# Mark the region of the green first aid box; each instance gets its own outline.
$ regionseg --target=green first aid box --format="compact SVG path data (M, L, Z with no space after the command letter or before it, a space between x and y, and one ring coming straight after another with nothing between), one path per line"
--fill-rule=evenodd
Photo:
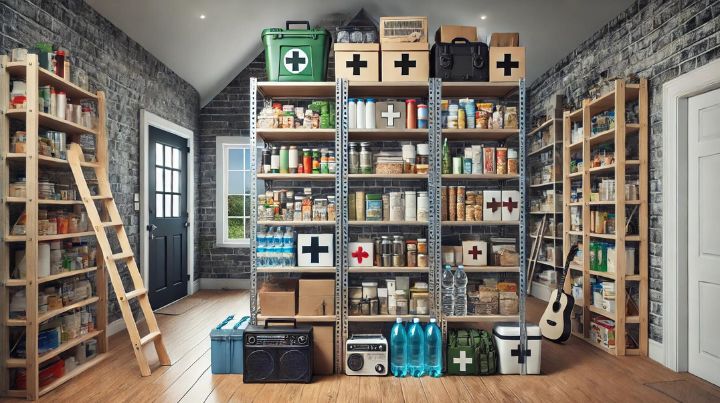
M497 369L497 352L491 336L489 333L483 330L471 329L452 329L448 337L447 354L447 373L450 375L487 375L496 373Z
M286 21L286 29L278 28L263 29L262 38L265 49L266 69L268 80L273 81L326 81L328 58L331 42L331 34L324 28L310 28L309 21ZM291 25L304 25L304 29L290 29Z

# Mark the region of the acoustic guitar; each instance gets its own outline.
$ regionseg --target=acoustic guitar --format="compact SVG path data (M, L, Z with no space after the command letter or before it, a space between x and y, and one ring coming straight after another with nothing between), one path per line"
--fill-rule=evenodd
M578 252L578 244L573 244L566 258L565 264L560 278L557 283L557 289L552 292L548 305L542 316L539 326L541 330L542 336L549 340L557 343L561 343L565 341L570 337L571 331L571 323L570 319L574 303L574 297L564 292L563 288L565 280L570 264Z

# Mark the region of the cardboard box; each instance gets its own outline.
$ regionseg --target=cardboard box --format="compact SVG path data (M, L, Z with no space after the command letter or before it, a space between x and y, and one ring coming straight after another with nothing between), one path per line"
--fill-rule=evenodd
M488 262L488 246L486 241L462 241L462 249L463 251L462 264L468 266L487 266Z
M445 25L441 25L439 29L436 31L435 42L446 43L451 43L456 38L464 38L471 42L477 42L477 28L473 26Z
M372 81L377 82L380 78L380 54L379 56L380 45L376 43L337 43L334 45L335 57L335 74L336 78L344 78L351 81Z
M334 297L335 291L335 280L307 280L301 279L299 282L299 302L298 315L314 316L335 315L335 301Z
M334 234L298 234L297 239L297 258L298 266L303 267L329 267L334 266Z
M520 195L519 191L502 190L502 221L515 221L519 220L520 204Z
M382 82L388 82L428 81L429 77L429 49L427 43L383 43L381 47L382 55Z
M519 47L519 33L492 33L489 46L492 47Z
M525 76L525 47L491 47L490 52L489 77L491 82L499 82L518 81Z
M381 43L410 43L415 42L428 44L428 16L389 16L380 18L379 29L379 37Z
M313 367L313 375L332 375L334 371L334 326L313 326L313 340L314 344Z
M349 255L349 267L373 267L374 251L374 242L350 242L348 245Z
M259 296L259 304L262 315L267 316L277 316L281 317L294 316L296 313L296 307L295 290L260 290L258 294Z
M499 190L484 190L483 193L483 201L484 205L483 212L483 221L502 221L502 192Z
M385 101L381 101L376 103L376 114L375 119L377 128L383 128L404 129L406 126L406 106L404 102Z

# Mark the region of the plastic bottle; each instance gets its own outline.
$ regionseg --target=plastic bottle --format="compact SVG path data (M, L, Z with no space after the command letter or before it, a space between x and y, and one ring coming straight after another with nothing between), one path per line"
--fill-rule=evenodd
M367 129L373 129L377 126L375 126L376 104L376 100L372 98L367 98L365 108L365 123L364 127Z
M413 318L413 323L408 328L407 334L408 344L408 373L414 377L422 377L425 373L425 359L424 355L425 349L425 334L422 326L419 321L419 318Z
M263 229L259 229L257 233L257 241L256 250L257 262L257 266L262 267L267 265L265 256L266 242L266 234Z
M356 99L354 98L349 98L348 103L348 128L351 129L355 129L357 125L356 121L357 117L357 106Z
M391 330L390 339L391 369L392 374L397 377L405 377L407 374L408 340L406 331L401 318L397 318L396 321Z
M284 254L285 266L295 266L295 254L294 235L293 231L291 227L287 227L284 236Z
M442 174L450 174L451 172L451 159L449 147L448 140L449 139L445 138L443 146L442 165Z
M442 273L441 289L441 301L442 311L443 315L448 316L453 316L454 312L455 292L454 277L450 264L446 264Z
M467 315L467 277L463 265L458 265L454 275L455 289L454 314L456 316L463 316Z
M356 104L357 104L356 109L356 127L357 129L361 129L365 128L365 113L366 115L365 107L365 103L364 99L360 98L358 98Z
M436 323L436 319L432 318L429 323L425 328L425 337L426 341L425 346L425 373L433 377L440 377L442 374L442 354L443 348L441 331Z
M282 266L282 254L283 232L283 227L278 227L275 231L273 238L272 257L272 266Z

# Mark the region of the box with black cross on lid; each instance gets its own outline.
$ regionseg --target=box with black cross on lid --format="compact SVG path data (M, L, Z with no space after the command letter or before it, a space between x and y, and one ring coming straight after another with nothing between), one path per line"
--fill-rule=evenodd
M418 43L381 43L382 61L382 82L420 82L427 81L429 77L429 50L428 43L424 42Z
M380 75L379 59L380 59L379 53L380 45L376 43L334 43L335 61L335 72L336 78L343 78L352 81L358 81L375 82L379 81Z

